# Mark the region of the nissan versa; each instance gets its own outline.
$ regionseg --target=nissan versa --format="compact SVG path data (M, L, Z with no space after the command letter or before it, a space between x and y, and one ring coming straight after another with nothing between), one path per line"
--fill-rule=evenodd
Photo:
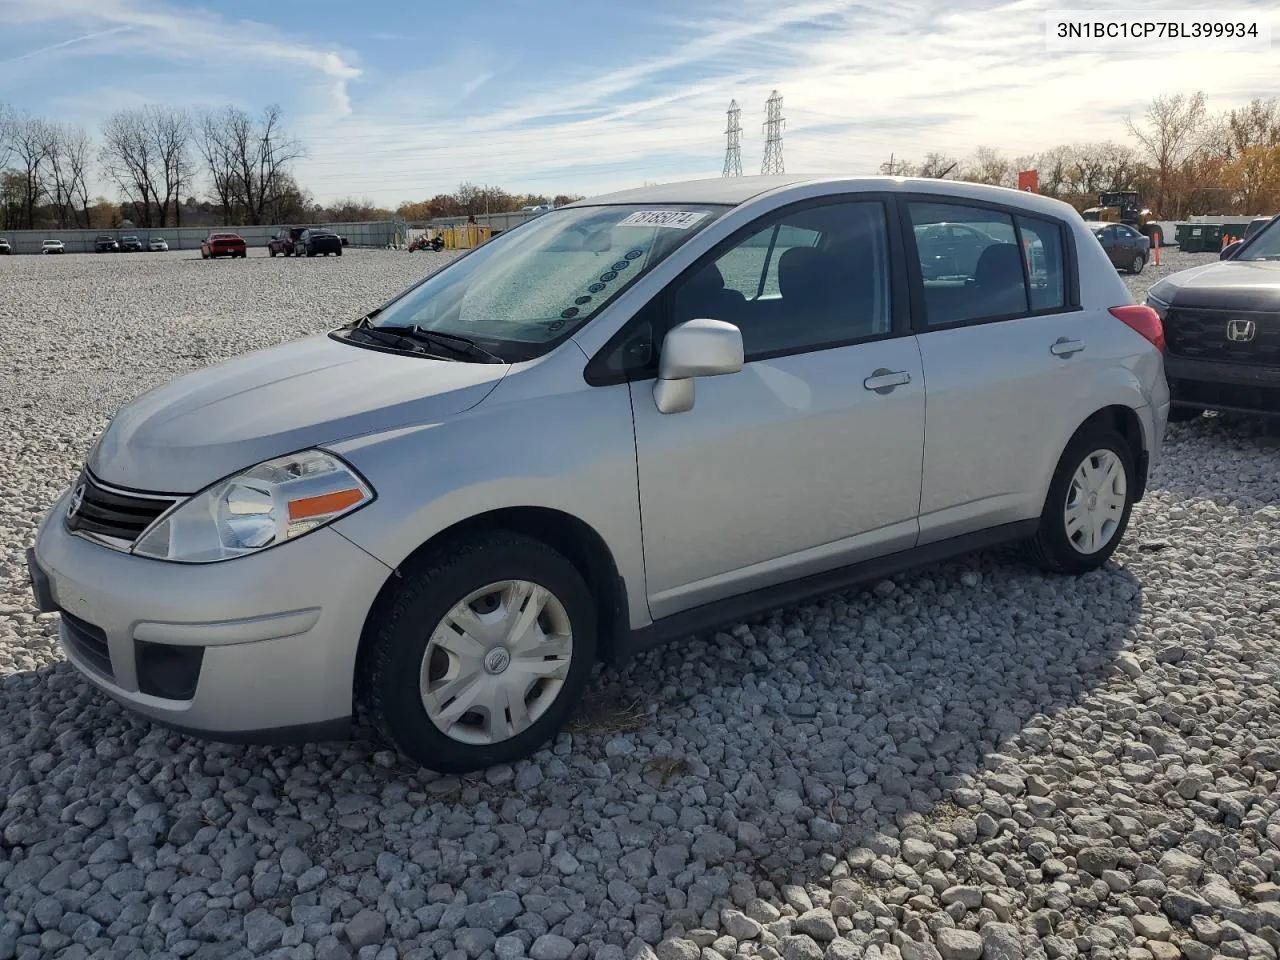
M59 611L66 657L96 685L137 712L184 731L227 741L346 737L357 703L409 757L439 770L464 771L526 755L548 740L574 709L595 664L808 596L999 542L1023 541L1047 570L1073 575L1100 567L1115 550L1159 452L1168 410L1159 315L1134 302L1082 219L1063 203L1018 191L935 180L742 177L644 188L550 210L466 254L370 313L333 332L258 351L185 376L139 397L119 412L93 447L82 474L45 517L28 561L40 609ZM933 249L923 271L916 237L949 223L986 238L974 256L951 259Z

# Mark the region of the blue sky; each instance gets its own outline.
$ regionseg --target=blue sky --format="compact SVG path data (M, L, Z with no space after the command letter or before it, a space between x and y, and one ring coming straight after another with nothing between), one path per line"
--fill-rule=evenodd
M253 112L274 101L309 151L297 167L298 178L321 202L352 194L390 205L452 189L464 179L519 191L592 193L644 183L721 173L726 108L732 97L742 106L744 172L760 169L764 101L775 87L784 97L786 169L870 173L892 153L918 160L931 149L961 156L984 144L1017 156L1068 141L1124 140L1123 117L1140 114L1154 94L1187 89L1177 54L1046 53L1043 3L909 0L684 0L474 0L470 3L303 0L0 0L0 100L52 119L81 123L94 132L112 111L152 101L194 107L235 103ZM1272 51L1221 56L1191 80L1217 110L1274 93L1280 56ZM1273 3L1232 0L1231 9L1270 13ZM1125 0L1124 9L1158 11L1170 4ZM1219 4L1178 0L1178 9L1221 9ZM1109 8L1079 1L1071 7Z

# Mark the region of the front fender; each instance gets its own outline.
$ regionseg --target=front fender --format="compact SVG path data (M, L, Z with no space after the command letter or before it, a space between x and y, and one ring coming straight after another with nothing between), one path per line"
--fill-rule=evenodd
M329 448L355 466L376 490L376 502L335 523L336 530L393 569L423 544L460 523L502 509L529 507L556 510L580 520L600 535L626 585L632 626L647 624L635 444L628 386L590 387L582 380L580 352L575 374L559 392L539 390L559 364L512 373L478 406L445 422L390 431L331 444Z

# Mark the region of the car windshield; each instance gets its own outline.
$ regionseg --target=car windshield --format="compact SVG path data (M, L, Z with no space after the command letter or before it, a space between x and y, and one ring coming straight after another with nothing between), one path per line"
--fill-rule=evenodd
M548 343L562 339L592 318L619 294L728 209L706 205L615 205L565 208L549 212L495 238L409 290L380 311L371 325L382 327L413 327L471 339L506 360L525 359L540 354Z
M1246 248L1238 252L1233 260L1247 261L1280 260L1280 230L1277 226L1280 220L1274 220L1259 231L1249 240Z

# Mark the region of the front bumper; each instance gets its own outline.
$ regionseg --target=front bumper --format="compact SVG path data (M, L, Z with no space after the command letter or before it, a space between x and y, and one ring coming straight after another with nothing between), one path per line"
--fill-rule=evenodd
M1255 415L1280 417L1280 368L1243 364L1184 359L1168 355L1164 362L1173 405L1245 413Z
M60 637L65 656L87 679L124 705L167 726L210 739L263 742L340 738L349 734L356 652L367 612L391 570L328 527L262 553L213 564L178 564L135 557L91 542L65 529L65 493L43 521L29 559L38 604L63 612ZM194 688L186 697L156 695L143 691L139 673L145 656L156 647L197 661Z

